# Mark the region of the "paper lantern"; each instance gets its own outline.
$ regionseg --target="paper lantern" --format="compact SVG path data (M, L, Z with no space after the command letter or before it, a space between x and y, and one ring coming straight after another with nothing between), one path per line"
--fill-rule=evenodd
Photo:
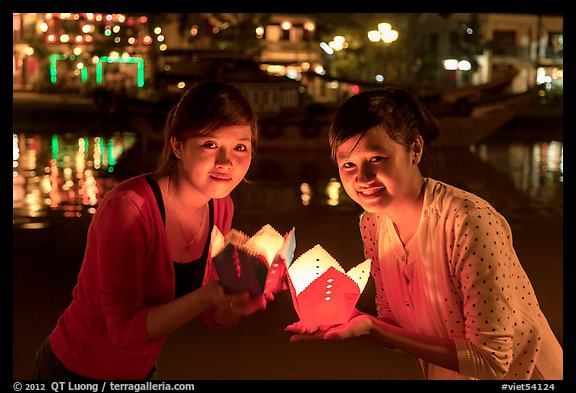
M251 237L240 231L232 229L226 239L215 225L212 232L211 247L212 262L218 273L221 283L227 291L234 293L248 291L251 295L274 294L286 288L285 283L286 271L294 256L295 244L295 228L283 236L270 225L267 224Z
M357 302L367 283L370 273L370 258L346 272L334 258L319 245L317 245L299 256L288 268L288 282L294 307L302 323L311 326L339 324L347 322L355 308Z

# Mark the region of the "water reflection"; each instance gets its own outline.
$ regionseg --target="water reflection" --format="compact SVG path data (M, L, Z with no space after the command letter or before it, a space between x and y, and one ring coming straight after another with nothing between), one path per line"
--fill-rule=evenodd
M327 204L331 206L337 206L340 202L340 198L342 187L341 183L335 178L331 178L328 183L326 189L326 194L328 197Z
M49 226L49 213L57 212L64 217L81 217L86 214L92 215L105 194L118 183L111 175L114 171L115 165L124 152L133 147L137 137L132 133L119 133L106 137L69 134L57 135L30 135L13 133L13 207L14 225L31 229Z
M134 146L137 137L134 133L121 132L106 136L88 136L83 134L43 135L13 134L13 200L14 226L33 229L49 225L50 217L55 214L65 218L75 218L91 216L102 199L122 178L114 173L115 166L125 153ZM309 206L320 205L333 207L338 210L355 208L355 204L346 195L338 179L336 167L329 159L327 152L298 152L298 154L262 151L258 153L249 172L250 186L240 187L234 195L235 203L245 209L289 209L296 205ZM563 142L553 141L549 142L527 142L485 143L473 147L468 154L480 159L491 166L494 170L506 175L516 189L529 197L534 208L548 210L562 216Z
M561 215L563 210L562 186L563 182L563 143L558 141L531 143L511 142L504 144L480 144L471 150L484 161L488 162L498 171L507 174L517 189L530 197L533 207L537 209L550 209Z
M308 183L304 182L305 183L302 183L300 187L301 197L301 201L302 205L307 206L309 205L313 194L310 186Z

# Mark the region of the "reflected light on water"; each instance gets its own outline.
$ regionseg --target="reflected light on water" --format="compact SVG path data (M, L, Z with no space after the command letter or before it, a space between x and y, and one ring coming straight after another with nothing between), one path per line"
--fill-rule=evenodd
M47 180L47 186L45 191L48 195L47 202L46 204L52 208L57 208L60 204L63 201L59 192L59 185L60 178L59 174L60 172L56 164L56 159L50 159L49 166L50 167L46 168L48 175L46 176Z
M94 145L94 156L93 158L94 168L99 170L102 164L101 158L102 160L102 148L99 137L98 137L94 139L95 144Z
M554 183L561 180L563 175L563 143L556 141L551 142L525 143L511 143L502 146L482 144L477 149L476 154L485 161L493 162L495 168L509 173L517 188L524 191L541 187L542 185Z
M46 227L47 226L46 223L39 222L36 222L32 223L25 223L21 225L21 228L26 229L41 229Z
M326 195L328 196L327 203L328 205L332 206L336 206L339 204L340 200L340 196L341 184L337 179L333 178L331 178L326 187Z
M549 206L552 201L558 201L560 205L555 206L561 215L562 210L561 187L558 186L563 183L563 143L558 141L550 141L548 142L512 142L505 144L482 144L477 148L476 153L482 160L490 162L495 169L508 175L516 188L532 198L534 206Z
M17 135L13 133L13 166L16 167L18 163L18 160L20 156L20 150L18 144L19 138L18 140L18 135Z
M300 187L301 195L301 199L302 205L307 206L309 205L312 198L312 189L308 183L302 183Z
M136 142L136 135L132 133L118 133L107 136L85 136L81 133L52 135L28 135L13 133L13 207L14 225L21 226L25 224L50 221L54 215L68 218L91 217L104 197L120 180L113 173L115 165ZM346 194L329 158L316 155L296 157L292 154L275 152L269 155L261 155L259 161L255 161L252 176L255 183L238 191L235 196L238 209L269 209L274 211L293 209L295 205L310 207L325 205L344 210L358 207ZM500 179L530 197L532 207L550 213L562 215L563 142L519 142L478 144L469 152L506 176ZM509 206L509 194L497 191L507 186L476 181L472 183L480 195L488 195L493 203L498 204L497 198L502 199L501 206ZM456 183L469 181L465 170L463 180L456 179ZM462 165L473 165L475 161L467 159Z
M547 144L547 153L545 161L546 167L545 169L550 172L559 172L561 175L563 172L563 144L557 141L553 141Z
M119 157L134 145L136 139L134 133L120 133L107 137L97 136L90 145L90 138L67 135L28 135L13 133L13 201L14 223L24 228L34 229L44 227L49 218L45 217L49 211L60 211L64 217L80 217L84 214L93 215L96 207L108 191L117 184L117 180L104 176L106 172L111 172Z

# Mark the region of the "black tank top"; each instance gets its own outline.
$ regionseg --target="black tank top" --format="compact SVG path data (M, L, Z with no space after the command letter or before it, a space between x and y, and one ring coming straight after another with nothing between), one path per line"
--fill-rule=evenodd
M204 247L202 255L198 259L183 263L173 262L175 277L175 297L177 298L195 290L201 287L204 276L208 255L210 240L209 236ZM146 176L146 180L154 192L155 198L161 214L164 225L166 225L166 218L161 190L156 180L150 176ZM213 200L209 199L209 228L213 228Z

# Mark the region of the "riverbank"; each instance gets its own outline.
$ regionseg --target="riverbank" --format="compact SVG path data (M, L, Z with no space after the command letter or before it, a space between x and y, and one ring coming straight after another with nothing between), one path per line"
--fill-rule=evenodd
M77 132L82 129L88 132L100 133L104 130L114 131L125 130L129 127L127 120L117 115L108 115L101 112L90 97L78 94L43 94L28 92L13 92L13 131L20 132L42 133L47 132Z
M161 140L162 124L147 122L143 116L130 118L119 113L107 114L100 110L95 104L91 96L76 94L45 94L15 91L13 95L13 123L15 131L36 132L54 131L54 129L78 131L78 127L100 133L106 130L113 132L121 130L142 133L151 142ZM270 149L303 148L309 149L327 148L326 136L328 116L317 122L299 122L291 119L263 121L261 133L261 147ZM554 134L555 140L563 136L563 106L560 102L554 105L541 105L535 104L522 110L516 118L501 129L510 132L518 132L535 131L525 135L531 139L549 136L537 134L544 128L539 125L546 125L545 129Z

